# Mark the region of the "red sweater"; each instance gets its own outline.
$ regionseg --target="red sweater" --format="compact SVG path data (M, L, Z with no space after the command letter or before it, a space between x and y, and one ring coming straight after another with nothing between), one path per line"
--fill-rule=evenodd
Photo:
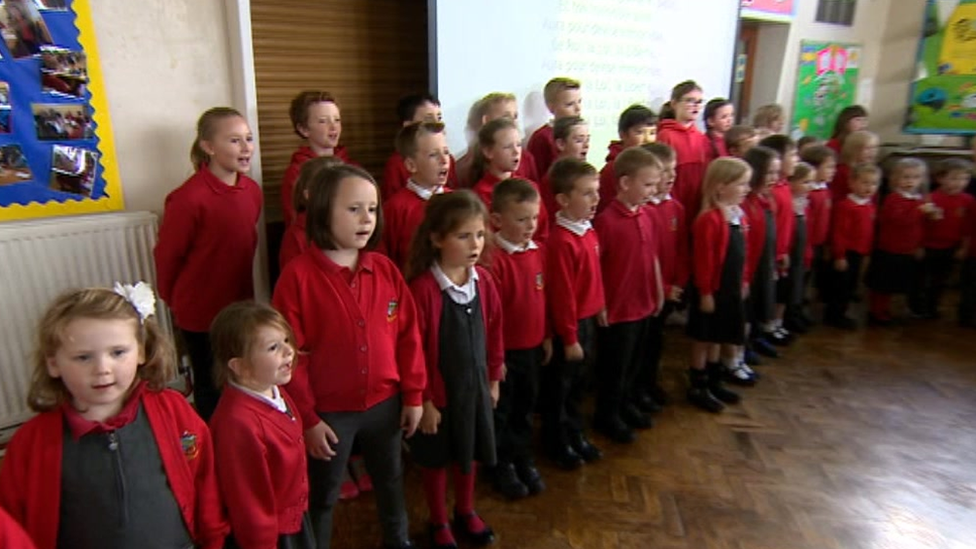
M935 249L946 249L955 248L959 246L964 235L964 229L967 213L973 202L973 196L963 192L955 194L948 194L941 190L936 190L930 194L930 201L943 210L941 219L935 219L927 218L925 226L924 247Z
M835 203L833 214L833 227L831 237L831 252L834 260L845 258L846 252L852 251L862 255L867 255L870 251L873 243L876 208L874 198L870 199L865 205L858 204L849 197Z
M656 313L663 303L663 291L659 271L658 257L660 252L659 227L653 212L642 206L633 211L616 199L594 219L594 227L602 244L600 248L600 260L605 293L608 322L612 324L635 321L646 318Z
M825 145L833 150L839 156L841 152L842 147L839 139L835 137L828 140Z
M713 131L709 131L706 135L708 142L707 158L709 163L717 158L731 156L728 152L724 136L724 134Z
M405 267L408 257L409 250L413 236L423 220L427 202L411 189L404 187L388 200L383 203L384 225L382 243L383 252L401 269Z
M20 525L6 512L0 506L0 547L7 549L35 549L36 547L30 538Z
M795 216L793 206L793 198L789 183L785 180L781 180L774 185L771 190L771 195L775 203L774 217L776 226L776 258L789 254L791 244L793 240L793 234L795 222Z
M513 176L533 181L540 181L546 173L540 173L534 156L530 150L523 148L521 152L520 160Z
M605 308L604 288L599 257L599 241L595 230L588 230L584 235L580 236L557 224L546 247L546 298L553 330L567 346L578 342L577 325L579 320L592 317Z
M218 479L222 498L227 511L234 539L241 549L267 549L276 547L278 534L292 534L301 531L303 514L307 511L309 487L307 474L302 421L297 415L293 418L233 386L228 386L223 391L215 412L210 421L218 470ZM292 400L282 388L281 394L292 414L297 413Z
M850 191L849 183L851 172L851 167L844 163L838 163L834 178L829 184L830 194L833 204L837 204L846 199Z
M409 284L417 306L421 336L423 341L427 370L427 383L423 393L423 401L431 401L438 408L446 407L449 400L439 368L440 337L439 332L443 301L442 292L433 274L428 270L419 276ZM488 381L499 381L503 378L504 362L504 352L502 311L498 294L490 274L480 266L475 267L478 273L477 290L480 299L486 340L487 366Z
M830 190L826 188L813 190L808 193L807 226L807 237L810 247L820 246L826 243L828 238L830 226L832 202Z
M647 207L655 214L659 227L660 254L659 259L665 294L669 295L673 287L686 288L689 278L689 249L690 245L687 222L684 207L676 200L669 198L656 204L650 203Z
M893 192L886 197L880 210L879 214L877 248L882 251L894 254L913 254L922 247L924 228L925 215L920 209L923 203L922 197L909 198L898 192Z
M282 209L286 229L295 220L296 214L294 207L294 189L302 167L306 161L318 157L309 146L300 146L293 154L284 174L281 185L281 193ZM349 159L347 149L343 146L336 146L333 154L343 162L349 164L358 165Z
M156 391L141 391L142 406L155 437L167 479L188 530L196 546L206 549L221 549L229 528L222 511L217 479L214 470L214 455L210 432L194 410L179 393L171 390ZM16 431L7 451L0 474L0 504L30 535L38 549L54 549L57 544L60 509L62 457L65 420L63 408L36 415Z
M519 164L513 173L513 177L517 177L531 181L542 181L545 174L539 174L536 163L532 154L527 148L522 148ZM458 188L471 188L477 182L472 180L473 156L470 148L478 146L474 143L463 156L457 161Z
M546 205L543 192L535 181L529 180L543 199L540 203L540 208L536 232L533 238L540 243L545 243L548 238L550 230L550 215ZM501 180L487 170L481 180L476 183L472 189L482 200L490 212L493 189Z
M381 190L381 197L384 202L390 199L398 193L401 189L405 188L411 176L404 163L404 159L398 152L394 151L386 163L383 174ZM448 175L446 186L452 188L457 188L458 184L458 177L455 158L451 154Z
M606 162L599 175L599 185L600 199L597 212L602 212L608 205L614 201L618 193L617 180L614 170L613 163L616 157L625 149L621 141L612 141L608 146L608 153L606 157Z
M295 222L287 227L283 236L281 246L279 252L279 270L283 270L287 263L296 257L300 256L309 247L309 243L306 232L306 212L298 213Z
M538 248L510 253L498 247L494 252L491 258L490 270L495 279L503 313L504 343L505 350L516 350L531 349L541 345L547 334L544 274L544 253Z
M534 159L538 175L546 175L559 153L556 148L552 125L548 123L540 127L532 134L525 147Z
M354 271L336 264L317 248L311 246L303 255L291 261L278 280L272 302L288 321L295 334L295 345L300 350L292 381L286 386L307 429L321 421L315 412L364 411L398 393L402 394L404 406L419 406L426 378L415 306L408 288L397 268L388 258L373 252L361 252Z
M773 209L773 205L770 199L752 191L744 201L742 207L749 224L749 230L746 251L747 249L744 281L750 284L757 270L765 245L767 231L765 211Z
M675 151L677 161L674 188L674 194L676 199L681 202L689 216L695 216L701 209L702 199L701 188L708 160L708 151L710 147L707 137L699 131L695 124L686 126L673 119L660 121L657 138L658 142L671 146Z
M700 214L695 220L692 229L693 254L692 275L693 283L701 295L711 295L719 290L724 263L727 253L729 242L729 223L721 209L713 208ZM748 258L748 249L749 227L747 218L743 216L741 223L746 239L746 250ZM746 270L744 266L743 281L747 283L745 276Z
M238 176L237 184L229 187L218 179L204 166L166 198L163 218L154 254L160 296L172 310L176 326L194 332L207 332L213 319L220 310L231 303L253 298L252 271L257 242L257 225L262 205L262 192L254 181L243 175Z

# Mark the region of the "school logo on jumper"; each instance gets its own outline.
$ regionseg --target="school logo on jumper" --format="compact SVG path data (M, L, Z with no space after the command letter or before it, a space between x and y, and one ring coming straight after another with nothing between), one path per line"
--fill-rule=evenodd
M543 275L541 272L538 272L535 277L535 286L537 290L541 290L544 288Z
M387 321L392 323L396 320L397 316L398 306L398 302L395 300L390 300L388 304L387 311Z
M199 454L199 449L197 443L197 439L196 435L187 431L184 431L181 436L181 445L184 455L189 461L197 458Z

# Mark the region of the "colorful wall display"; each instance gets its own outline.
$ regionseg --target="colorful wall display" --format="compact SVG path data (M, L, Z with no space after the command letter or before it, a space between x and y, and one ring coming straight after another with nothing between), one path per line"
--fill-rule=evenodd
M861 51L860 45L820 41L809 41L803 40L801 44L800 58L791 132L796 137L808 135L826 139L830 137L837 114L845 107L855 103Z
M789 22L793 20L795 12L795 7L798 0L741 0L741 6L740 17L748 19L754 19L770 21Z
M103 87L94 32L88 0L0 0L0 157L0 221L119 210L123 208L123 198L119 182L107 104Z
M976 134L976 0L927 0L921 39L917 55L915 78L911 87L907 117L903 130L908 133Z

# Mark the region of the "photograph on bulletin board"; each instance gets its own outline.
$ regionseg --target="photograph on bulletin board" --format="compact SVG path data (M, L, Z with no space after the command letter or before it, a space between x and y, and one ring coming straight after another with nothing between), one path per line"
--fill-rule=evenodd
M855 102L861 53L861 46L853 44L803 40L801 44L801 48L791 130L793 137L812 136L824 139L830 138L836 118L840 111Z
M0 221L122 210L123 202L116 166L106 99L102 88L94 32L88 0L0 0L0 159Z
M911 87L908 110L904 129L908 133L963 134L976 134L976 0L926 0L921 41L918 48L915 77Z

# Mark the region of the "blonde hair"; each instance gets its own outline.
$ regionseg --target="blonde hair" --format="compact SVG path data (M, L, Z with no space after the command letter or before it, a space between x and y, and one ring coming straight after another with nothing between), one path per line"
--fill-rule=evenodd
M471 181L476 183L484 176L488 162L482 149L494 147L496 143L496 134L501 131L513 129L518 133L518 127L514 120L504 117L487 122L479 131L477 137L477 144L471 148L473 156L473 160L471 168Z
M493 107L502 103L511 102L517 102L517 98L514 94L505 92L493 92L486 95L474 103L469 111L467 126L472 132L478 132L483 125L483 119Z
M918 169L922 170L923 177L919 190L921 192L926 192L928 188L928 168L926 163L920 159L915 157L903 157L895 161L892 165L889 180L889 189L895 190L898 179L903 172L910 169Z
M210 155L205 152L200 143L203 141L208 141L213 139L217 130L217 127L221 121L230 118L237 117L244 119L243 115L238 111L232 108L226 107L214 107L204 112L197 121L196 137L191 147L190 158L195 170L200 170L202 166L210 161Z
M702 212L719 207L717 200L717 195L721 187L734 183L742 179L751 177L752 169L749 164L742 160L734 157L722 157L714 160L709 164L703 180L702 189Z
M769 104L758 107L753 117L753 126L757 128L767 128L775 121L783 120L784 114L782 106L777 104Z
M215 383L218 388L224 387L228 381L238 382L235 374L228 365L233 358L246 358L253 349L257 332L261 327L270 327L279 329L287 336L289 344L294 348L295 340L291 327L282 315L270 306L251 301L243 301L231 304L220 311L211 324L209 333L214 358L213 375Z
M879 142L878 136L872 132L863 130L853 132L847 135L842 147L841 156L841 161L846 164L851 164L857 162L857 157L861 152L865 148L870 144Z
M558 94L568 90L577 90L581 88L581 81L566 77L557 77L548 81L544 88L543 94L546 105L550 108L556 101Z
M88 288L69 291L59 296L51 303L38 324L36 347L33 358L33 373L27 400L28 406L35 412L45 412L55 409L72 398L62 379L51 376L47 368L48 360L55 356L63 342L64 331L71 322L78 319L115 320L131 321L136 331L136 338L145 359L138 367L136 379L144 380L150 390L161 391L176 374L176 353L171 341L161 330L153 317L142 320L131 302L111 289L103 288Z

